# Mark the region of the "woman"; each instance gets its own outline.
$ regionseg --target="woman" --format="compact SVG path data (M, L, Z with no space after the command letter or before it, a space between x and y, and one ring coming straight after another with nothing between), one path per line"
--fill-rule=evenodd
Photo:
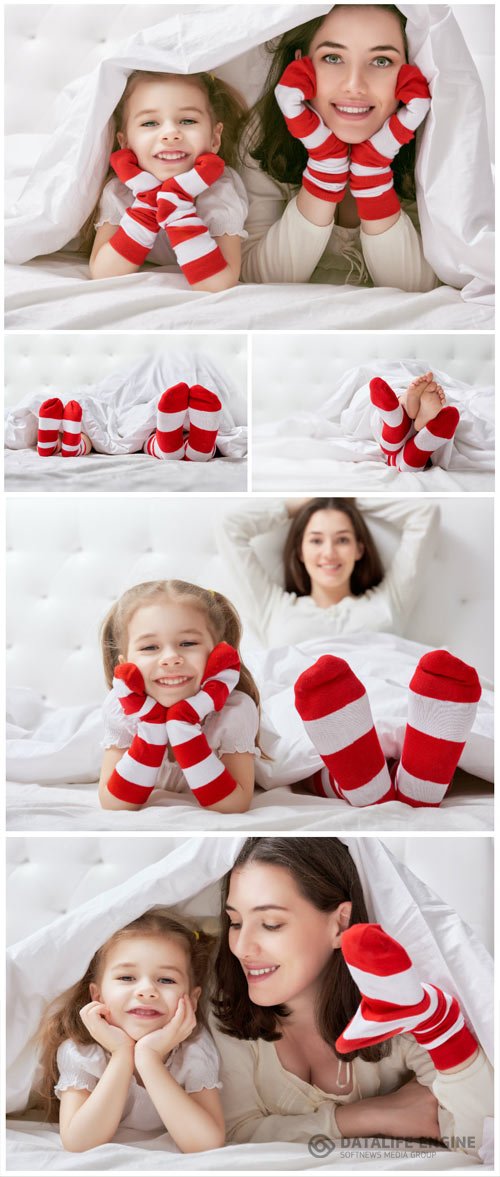
M243 177L250 204L241 276L248 282L305 282L370 284L420 292L432 290L439 282L423 254L416 211L414 173L414 132L430 107L430 96L426 80L416 67L407 65L406 19L395 5L337 5L324 17L317 17L290 31L269 46L273 58L264 91L248 117L242 143ZM312 109L323 140L319 149L313 145ZM389 143L387 127L397 111L398 128ZM377 169L375 186L367 179Z
M422 578L432 552L438 528L439 509L431 503L412 499L365 500L361 510L354 499L317 498L310 500L290 502L270 510L252 510L226 516L217 530L219 547L237 584L241 610L258 629L264 643L269 646L289 645L314 638L371 631L400 632L419 592ZM269 576L252 545L252 540L284 525L289 518L291 522L284 550L284 589ZM385 574L368 525L370 518L391 524L399 534L398 547Z
M223 886L223 931L216 967L218 992L214 1005L220 1027L215 1037L222 1058L223 1100L229 1142L308 1141L318 1133L334 1138L345 1137L446 1138L451 1146L477 1153L482 1141L484 1117L491 1113L493 1097L492 1068L467 1028L448 1034L448 1054L444 1059L429 1033L412 1024L406 1034L385 1028L386 1040L376 1039L346 1053L346 1041L360 997L347 962L354 955L344 947L344 940L365 932L368 919L360 879L347 849L338 839L282 838L248 838ZM394 1002L404 990L402 982L391 994L391 1009L397 1021L410 1022ZM370 935L404 953L377 925L368 925ZM362 963L358 956L356 968L350 963L361 987ZM361 1008L366 1018L368 1004L365 996ZM387 1016L378 1000L379 1019ZM428 1049L418 1042L426 1033ZM466 1145L450 1139L468 1137ZM371 972L385 973L376 963Z

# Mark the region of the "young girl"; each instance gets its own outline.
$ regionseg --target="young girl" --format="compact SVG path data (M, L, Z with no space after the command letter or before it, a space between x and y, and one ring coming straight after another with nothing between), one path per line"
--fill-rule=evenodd
M157 409L157 429L147 438L143 448L145 453L160 460L181 460L203 462L211 460L216 454L217 437L221 415L222 405L216 393L198 384L190 387L182 381L163 392L159 399ZM64 407L60 398L50 398L42 404L39 410L37 452L40 457L51 457L59 454L65 458L74 458L88 455L94 449L88 435L82 431L83 408L77 400L71 400Z
M254 757L258 755L259 695L249 671L241 664L238 652L242 627L233 606L223 595L180 580L146 582L129 589L112 608L103 623L101 639L105 674L110 691L104 705L105 749L99 784L99 799L104 809L139 809L148 799L155 785L179 792L190 789L201 806L223 813L243 812L248 809L254 790Z
M433 380L433 373L429 371L413 380L404 394L400 398L382 378L376 377L370 381L370 397L375 410L372 421L373 431L388 465L397 467L400 471L421 471L429 466L433 457L438 457L439 453L454 436L461 416L456 407L447 405L443 388Z
M371 631L400 632L417 598L425 571L432 554L438 528L439 512L433 503L408 499L367 500L358 506L355 499L333 498L317 498L295 501L266 510L261 508L225 516L219 526L217 535L220 552L237 581L239 607L254 619L264 643L270 646L290 645L313 638ZM267 573L251 541L266 533L277 531L288 523L289 527L282 558L284 589ZM388 524L397 531L398 545L389 567L385 571L369 527L372 520Z
M242 273L246 282L349 282L394 287L407 291L429 291L439 283L423 254L421 240L408 212L416 222L414 175L414 133L429 111L430 97L426 80L415 66L409 66L404 17L394 5L336 5L326 17L318 17L290 31L269 46L273 59L262 97L250 113L243 142L243 176L250 203Z
M165 909L158 907L149 911L110 937L93 957L83 978L57 1000L55 1009L49 1010L40 1032L43 1076L41 1093L48 1118L59 1119L62 1144L67 1151L80 1152L111 1142L120 1126L169 1133L181 1152L198 1152L224 1145L224 1123L220 1100L219 1061L200 1003L207 976L213 938L172 918Z
M432 976L419 976L403 946L386 935L378 925L370 925L360 879L346 846L334 838L251 838L246 841L223 887L223 931L216 965L217 994L214 1006L221 1029L214 1032L222 1062L224 1112L229 1142L320 1141L347 1138L446 1139L450 1146L476 1155L481 1146L484 1120L493 1109L493 1078L490 1065L464 1021L457 1000L432 983ZM406 922L401 912L402 940Z
M162 266L176 261L190 285L196 290L221 291L238 283L247 202L243 184L232 168L224 166L234 160L238 124L243 111L242 99L224 83L207 72L189 76L133 71L114 114L116 141L110 160L113 177L104 187L95 226L97 230L90 258L91 278L108 278L136 272L146 259Z

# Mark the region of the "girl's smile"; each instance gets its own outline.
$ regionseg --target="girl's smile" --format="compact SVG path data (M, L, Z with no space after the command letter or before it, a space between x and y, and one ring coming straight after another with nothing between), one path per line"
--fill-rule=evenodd
M188 79L162 78L156 82L146 78L136 84L126 102L124 128L117 135L120 147L130 147L134 152L140 166L161 181L189 171L202 153L218 151L221 139L222 123L214 125L206 94L197 83Z
M140 606L132 616L129 625L126 657L120 656L120 662L132 662L139 668L143 676L147 694L167 706L196 694L200 688L208 657L215 644L207 627L205 618L201 610L184 601L171 601L166 597L155 604Z
M98 984L92 983L90 989L92 1000L100 1001L107 1007L109 1023L125 1030L135 1041L147 1034L168 1024L176 1012L180 997L189 994L195 1006L201 990L195 988L191 993L191 982L186 952L182 944L173 936L152 935L148 936L124 936L115 943L106 955L103 973Z

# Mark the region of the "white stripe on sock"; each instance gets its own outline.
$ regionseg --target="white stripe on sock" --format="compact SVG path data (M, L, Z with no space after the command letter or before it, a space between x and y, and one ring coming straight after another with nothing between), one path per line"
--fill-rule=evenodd
M477 710L477 703L463 703L437 699L420 695L410 689L408 717L408 721L412 727L424 733L439 739L461 743L466 740L474 721Z
M373 726L373 721L366 693L362 697L321 718L303 721L306 730L314 746L320 755L330 755L347 747L371 730Z

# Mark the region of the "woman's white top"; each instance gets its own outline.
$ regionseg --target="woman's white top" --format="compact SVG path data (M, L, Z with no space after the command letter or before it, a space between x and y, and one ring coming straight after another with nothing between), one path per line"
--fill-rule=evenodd
M219 757L238 752L244 753L248 752L258 757L260 754L256 742L259 726L259 717L258 710L253 700L245 693L235 690L229 696L221 712L209 714L201 725L210 747ZM103 747L129 748L137 731L137 720L132 716L125 715L116 695L111 690L103 703L104 734ZM155 787L177 792L190 791L180 767L175 762L171 762L166 754L163 761Z
M195 203L198 214L214 238L228 235L246 238L244 226L248 210L248 201L244 185L240 177L233 169L226 167L221 177L209 188L196 199ZM133 201L132 192L116 177L112 177L105 186L101 198L95 225L96 229L106 223L118 226L126 209L130 207ZM146 261L163 266L177 264L175 254L169 243L166 233L161 230Z
M210 1033L202 1026L195 1037L188 1039L174 1048L168 1056L164 1065L179 1085L188 1093L222 1087L219 1077L220 1061L216 1047ZM60 1046L57 1053L58 1082L54 1090L58 1099L67 1089L73 1089L93 1091L107 1067L110 1056L98 1043L81 1044L67 1038ZM120 1123L124 1127L148 1131L156 1129L166 1129L147 1091L133 1075Z
M268 647L291 645L317 637L337 636L362 632L399 632L418 595L426 566L433 552L439 521L439 511L435 504L412 497L407 499L355 500L369 527L371 518L393 525L400 537L397 549L380 585L357 597L350 596L327 608L321 608L308 596L300 597L283 589L267 572L251 541L268 532L277 530L277 545L283 542L284 528L291 523L284 506L267 510L257 509L225 516L218 527L217 536L219 549L230 570L237 595L237 605Z
M314 1135L323 1134L335 1140L342 1136L335 1119L335 1107L395 1091L415 1075L421 1084L431 1088L439 1103L438 1116L441 1136L450 1141L450 1146L476 1154L481 1145L484 1118L493 1114L493 1074L491 1066L482 1051L466 1070L448 1074L437 1072L427 1051L408 1034L393 1038L391 1055L374 1064L357 1058L352 1063L353 1089L347 1094L330 1094L286 1070L280 1062L274 1043L261 1039L254 1041L236 1039L219 1032L214 1019L212 1029L221 1060L222 1096L228 1143L287 1141L307 1143ZM470 1146L451 1142L452 1137L474 1141Z
M249 201L249 211L246 225L248 236L243 248L242 279L248 283L305 282L385 286L408 291L427 292L440 284L424 255L418 228L416 203L404 202L401 214L397 222L383 234L369 235L358 227L350 229L334 224L318 226L307 220L297 207L298 186L278 182L264 172L247 151L241 171Z

